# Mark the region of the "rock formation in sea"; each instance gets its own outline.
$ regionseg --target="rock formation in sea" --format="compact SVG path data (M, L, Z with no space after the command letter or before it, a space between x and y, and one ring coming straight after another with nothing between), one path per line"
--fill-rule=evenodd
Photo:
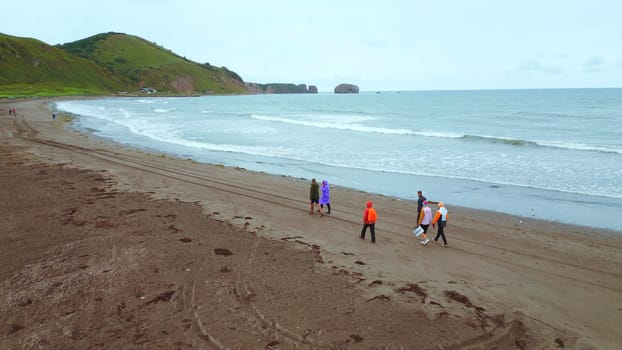
M308 87L308 91L306 92L310 93L314 93L314 94L318 93L318 91L317 86L313 85L309 85Z
M298 93L296 94L305 93L309 93L312 91L308 91L306 84L279 83L274 83L262 84L258 83L246 82L245 84L247 89L250 93L261 94L275 94Z
M335 93L359 93L359 88L357 85L345 83L344 83L337 85L334 90Z

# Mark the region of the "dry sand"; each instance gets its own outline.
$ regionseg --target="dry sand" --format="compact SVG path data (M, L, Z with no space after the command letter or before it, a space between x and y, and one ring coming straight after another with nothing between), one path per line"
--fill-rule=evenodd
M417 203L336 187L332 189L333 214L322 217L308 214L308 180L250 172L246 170L199 163L130 149L67 129L62 115L53 123L46 99L0 105L0 214L0 349L121 349L132 348L153 349L535 349L620 349L622 342L622 242L620 232L556 224L447 205L452 217L447 230L449 249L437 244L422 247L411 233ZM364 202L372 200L379 214L376 245L358 239ZM8 107L16 107L18 117L8 116Z

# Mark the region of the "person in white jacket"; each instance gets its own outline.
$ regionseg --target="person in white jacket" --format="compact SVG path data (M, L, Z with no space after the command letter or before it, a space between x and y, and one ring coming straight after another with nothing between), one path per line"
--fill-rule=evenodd
M444 203L440 202L438 204L438 209L432 221L433 228L438 222L438 230L436 238L434 239L437 243L439 237L442 237L444 243L443 246L448 248L448 244L444 233L444 229L447 223L448 214L448 210L444 207Z

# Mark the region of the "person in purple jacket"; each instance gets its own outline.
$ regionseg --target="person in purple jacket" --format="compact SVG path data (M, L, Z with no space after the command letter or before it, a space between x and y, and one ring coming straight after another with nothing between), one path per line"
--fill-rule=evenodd
M330 189L327 181L323 179L321 189L321 195L319 203L320 205L320 209L321 207L322 211L325 204L327 208L327 214L331 214L330 195Z

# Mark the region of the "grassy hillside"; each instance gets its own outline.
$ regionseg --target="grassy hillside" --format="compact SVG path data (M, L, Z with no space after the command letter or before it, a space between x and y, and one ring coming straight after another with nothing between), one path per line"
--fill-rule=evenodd
M177 55L172 52L136 36L117 33L103 33L78 41L57 46L69 53L92 61L106 68L124 80L130 87L128 91L137 90L145 86L164 92L195 93L211 92L216 93L237 93L246 92L244 83L238 75L225 68L220 68L205 64L198 64Z
M125 84L110 71L90 61L73 55L35 39L14 37L0 33L0 96L42 96L65 95L98 95L105 94L122 89Z

